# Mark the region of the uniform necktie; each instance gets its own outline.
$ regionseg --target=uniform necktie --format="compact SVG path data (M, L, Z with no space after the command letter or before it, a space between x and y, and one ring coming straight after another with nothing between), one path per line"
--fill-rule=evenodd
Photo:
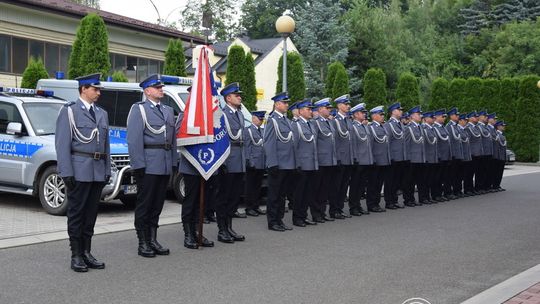
M95 122L96 119L95 112L93 108L93 106L91 106L89 110L89 112Z
M157 104L156 107L163 117L163 112L162 112L160 104Z

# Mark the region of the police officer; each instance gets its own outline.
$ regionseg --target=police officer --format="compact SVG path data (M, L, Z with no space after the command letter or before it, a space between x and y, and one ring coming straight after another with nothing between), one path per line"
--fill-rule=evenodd
M55 141L58 173L62 178L67 190L67 201L69 202L67 212L68 232L71 250L71 269L77 272L87 272L88 268L101 269L105 268L105 264L94 257L91 253L91 242L98 210L98 205L103 187L110 180L111 172L108 121L107 112L95 105L100 96L100 82L101 74L94 74L76 78L79 86L79 99L74 102L69 102L62 107L56 122L56 132Z
M178 158L176 147L175 116L172 107L161 104L160 100L164 97L161 75L153 74L141 82L139 86L144 89L144 100L133 104L128 116L127 127L127 140L131 167L134 172L137 183L137 201L135 211L135 226L139 243L138 248L138 254L144 257L155 257L155 255L169 255L169 249L162 246L157 240L157 231L160 215L163 208L167 187L170 175L177 170Z
M314 221L318 223L323 223L326 221L333 221L335 220L326 214L326 206L329 199L329 193L332 189L329 187L333 182L337 164L337 158L335 142L335 130L333 125L330 121L330 115L331 107L330 98L324 98L314 103L315 108L319 114L319 117L313 120L313 124L316 130L317 142L317 152L319 168L313 183L314 190L317 194L315 200L315 206L311 211Z
M451 158L449 167L448 178L448 184L445 191L449 191L448 192L452 198L458 198L462 197L460 181L461 181L460 164L463 160L463 147L460 134L458 125L459 115L458 109L454 107L455 108L450 109L447 114L449 118L449 121L445 127L450 139L451 154Z
M353 158L353 169L349 191L349 210L351 215L356 216L360 216L363 214L368 214L368 211L363 209L360 202L362 194L368 183L368 177L373 164L373 159L371 141L372 140L368 128L364 123L366 119L367 111L365 108L365 103L361 103L353 107L352 107L350 111L353 116L353 119L351 131Z
M476 111L472 111L467 115L468 121L467 125L465 129L469 136L470 149L472 158L472 166L469 166L466 171L466 175L464 185L467 196L476 195L480 194L481 182L481 173L479 172L481 169L481 160L484 153L483 152L482 135L479 126L477 125L478 121L478 114Z
M488 115L486 110L478 111L478 121L477 126L481 135L481 139L483 151L482 155L480 159L479 168L478 175L479 173L479 182L478 191L482 194L487 193L489 189L489 182L490 178L489 173L491 172L490 167L491 162L493 155L493 144L490 131L487 126L487 115Z
M351 215L343 214L344 202L346 198L352 172L352 144L350 132L352 128L352 123L349 118L350 102L350 98L348 94L336 98L334 101L338 110L333 121L335 130L336 132L335 141L337 156L337 165L336 174L334 177L334 189L330 194L330 217L337 219L351 218Z
M433 112L424 112L423 117L424 123L422 124L424 135L424 148L426 161L425 166L423 183L426 187L425 193L421 194L422 198L417 205L438 203L439 201L435 199L435 192L434 190L435 186L434 177L437 169L438 161L438 151L437 146L438 142L438 138L433 126L434 119Z
M407 125L409 124L411 120L410 118L410 114L408 112L404 112L401 117L401 121L402 125L406 126Z
M497 119L496 113L492 113L487 115L487 129L489 130L491 137L493 146L493 150L492 155L489 161L489 165L488 166L490 170L488 174L487 185L488 191L494 192L497 190L494 186L498 177L499 169L499 161L497 153L498 153L497 148L498 148L496 139L498 134L495 126Z
M218 187L218 202L215 207L216 211L218 228L218 241L229 243L234 243L234 241L244 241L246 237L233 231L232 224L232 219L237 211L240 198L244 188L243 181L246 161L245 152L243 147L244 141L243 133L244 129L244 118L241 109L242 98L239 83L235 82L230 84L221 90L220 94L225 98L226 105L223 110L225 126L230 142L230 153L223 166L220 175L220 181ZM242 217L246 217L243 213Z
M387 178L384 185L384 190L386 206L387 209L395 209L400 208L398 201L398 190L400 189L402 181L404 181L404 174L408 167L405 145L405 140L403 126L401 123L402 108L400 103L397 102L389 106L388 111L391 116L389 119L384 125L386 132L389 136L389 140L391 163L388 169Z
M383 106L378 106L371 109L370 113L372 121L369 125L368 128L371 134L372 152L374 164L368 179L367 198L367 203L368 211L373 212L386 212L386 210L380 207L381 192L384 181L387 180L387 172L391 162L390 158L389 139L389 135L383 126L384 118L384 113Z
M311 122L312 114L311 110L312 106L310 98L297 103L296 108L298 111L298 119L292 123L292 129L296 138L295 145L296 164L297 170L294 195L293 214L293 225L301 227L308 225L316 225L316 222L309 220L307 212L308 206L313 213L313 209L316 207L314 203L314 195L310 185L318 169L318 165L316 141L316 131L313 127Z
M472 160L470 144L469 133L465 129L468 120L466 114L459 114L459 120L458 131L460 135L463 151L463 160L459 164L457 172L460 179L457 190L464 196L469 196L470 194L466 193L465 189L473 189L472 179L469 181L466 177L466 173L468 168L472 167Z
M496 191L505 191L505 189L501 187L501 183L504 171L506 160L506 152L507 142L505 137L504 132L506 125L505 121L496 121L495 126L497 133L495 140L494 150L496 150L495 156L497 164L496 163L496 168L495 172L496 176L494 179L493 188Z
M252 124L245 129L244 134L244 147L246 158L246 214L250 216L266 215L266 211L260 209L259 205L261 185L265 171L265 159L263 145L263 131L261 127L267 111L255 111L250 113L252 114Z
M287 187L292 181L292 173L296 170L295 155L295 139L292 131L291 122L286 116L289 99L287 92L282 92L273 97L274 105L274 110L268 119L263 138L263 144L268 172L268 185L267 214L268 226L269 230L278 231L292 230L292 228L284 224L283 220L285 209L285 202L284 197L286 193Z
M406 148L406 159L408 159L410 163L408 170L404 174L405 185L403 191L404 205L410 207L416 207L416 202L414 194L415 186L418 188L419 198L418 202L424 202L429 200L427 196L427 186L424 179L426 158L425 157L424 138L422 128L420 125L422 112L420 106L417 106L409 110L410 122L403 130Z
M449 200L455 198L448 192L452 189L449 187L449 168L452 155L451 154L450 137L447 131L444 127L446 112L445 108L434 112L435 121L433 127L438 139L437 145L438 157L438 166L437 164L434 180L435 200L440 202Z

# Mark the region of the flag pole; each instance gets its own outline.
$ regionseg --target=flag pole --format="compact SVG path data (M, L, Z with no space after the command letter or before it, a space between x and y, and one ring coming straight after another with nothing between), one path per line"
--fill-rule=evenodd
M197 242L199 247L202 248L203 232L204 216L205 212L204 207L204 196L205 180L202 176L200 179L200 191L199 212L199 216L198 229L199 233L198 234L198 238Z

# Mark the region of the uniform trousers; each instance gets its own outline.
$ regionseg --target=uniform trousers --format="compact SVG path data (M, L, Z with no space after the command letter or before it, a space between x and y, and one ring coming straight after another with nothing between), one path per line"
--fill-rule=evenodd
M363 194L365 188L367 187L369 174L372 167L371 165L354 165L350 183L349 192L349 209L358 211L362 209L360 201Z
M329 211L331 216L334 214L343 212L344 202L347 196L347 192L350 182L353 166L351 165L338 165L335 172L334 179L334 187L331 191L329 199L330 199L330 207Z
M462 160L453 158L450 162L449 170L448 175L449 176L448 181L448 186L445 187L445 193L457 195L461 193L462 192L462 188L461 184L462 176L460 171L461 167Z
M267 210L267 216L268 226L279 225L283 223L282 219L283 219L285 211L285 197L286 193L290 188L288 187L293 181L295 170L289 169L281 169L273 168L268 170L268 187Z
M479 157L479 166L477 174L478 174L478 182L475 183L475 186L476 190L489 190L490 176L491 169L490 168L491 160L491 156L486 155Z
M101 197L101 193L105 183L103 182L83 182L75 181L75 187L71 189L67 189L67 199L68 203L67 212L67 216L68 234L70 238L86 238L90 239L94 233L94 228L98 211L98 205Z
M410 163L407 170L405 172L404 179L408 183L404 186L403 193L404 203L411 203L416 201L414 193L415 193L415 187L419 188L418 189L419 202L426 199L426 194L428 190L425 181L424 177L426 166L422 163Z
M444 185L448 185L449 176L448 171L449 173L450 161L440 161L434 166L435 172L433 178L433 191L432 195L436 198L442 197L444 190L444 195L449 195L448 190Z
M313 217L318 218L322 217L326 215L326 206L328 202L329 198L329 192L333 189L328 185L332 185L336 168L335 166L319 166L319 169L315 175L313 184L314 190L317 194L315 199L315 203L314 207L311 211Z
M244 189L243 182L244 173L230 173L222 171L218 174L219 181L218 188L218 198L217 202L214 206L216 213L217 218L225 218L232 217L237 210L241 195Z
M493 189L497 189L501 187L501 184L505 167L506 161L504 160L496 160L496 169L493 185L492 184Z
M480 186L480 181L481 179L479 171L481 167L480 166L480 162L481 156L472 156L472 160L470 164L470 166L468 166L465 174L466 174L464 182L464 187L466 192L470 192L479 190Z
M247 167L246 172L246 209L251 210L257 209L260 205L260 198L262 181L264 176L265 170L261 169L256 169L252 167Z
M197 223L199 219L201 187L202 177L198 175L183 174L185 189L185 196L182 205L182 223ZM216 184L219 176L215 175L208 178L210 179L204 182L204 210L206 210L207 206L211 204L215 201L217 194Z
M386 205L393 204L398 204L398 190L402 188L402 183L404 180L404 176L406 172L409 162L407 161L392 161L388 169L388 178L384 185L385 189L385 199Z
M145 175L137 180L137 202L135 210L135 228L138 230L142 230L153 227L158 227L159 217L162 211L165 199L167 187L170 175L165 175L143 174Z
M462 160L459 164L458 170L459 182L457 188L458 191L462 193L467 192L467 188L468 189L470 189L468 191L472 191L474 189L472 180L472 176L470 180L469 181L468 172L469 168L473 166L472 161L468 161Z
M374 165L370 171L370 174L368 178L367 198L366 198L368 210L375 207L380 207L381 192L384 183L387 178L388 166L380 166Z
M314 192L311 185L314 177L318 172L314 170L307 171L301 170L296 173L297 180L296 185L294 192L293 219L294 220L306 220L308 216L307 210L310 209L313 217L313 210L315 206L314 199Z

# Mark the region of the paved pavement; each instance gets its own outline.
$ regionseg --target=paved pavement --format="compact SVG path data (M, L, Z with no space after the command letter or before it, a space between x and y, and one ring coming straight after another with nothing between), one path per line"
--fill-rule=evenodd
M425 298L433 304L452 304L459 303L507 279L540 263L540 245L538 241L540 174L531 173L505 177L504 186L509 191L463 199L435 205L409 208L305 228L296 228L290 232L278 233L265 230L265 217L235 220L236 230L247 234L247 242L231 245L219 243L213 248L190 250L183 248L181 226L177 224L167 225L160 229L160 238L172 251L171 256L146 259L137 256L134 231L103 234L95 237L93 253L107 262L107 269L77 275L69 269L69 252L66 240L0 250L0 303L150 303L340 303L400 304L407 299L417 297ZM215 240L216 225L206 225L207 237ZM290 212L286 219L290 224Z
M505 304L540 304L540 282L539 282L526 290L513 297L504 303Z

